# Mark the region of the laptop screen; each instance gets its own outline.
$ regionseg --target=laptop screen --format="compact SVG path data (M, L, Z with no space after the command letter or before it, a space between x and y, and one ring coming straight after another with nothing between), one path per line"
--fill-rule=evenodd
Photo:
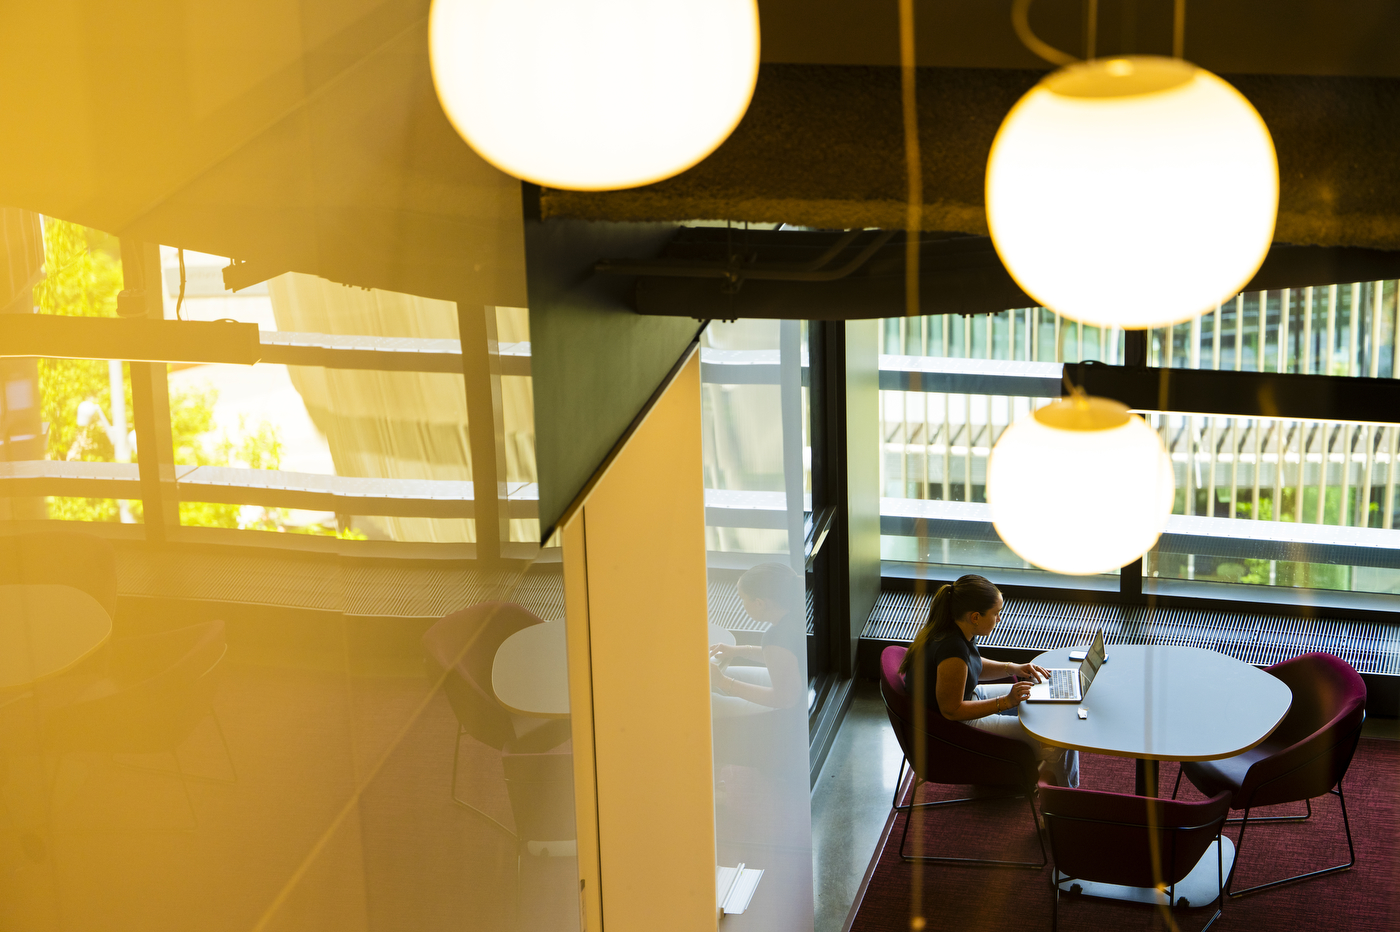
M1089 651L1080 666L1081 682L1081 695L1086 694L1095 676L1106 657L1106 651L1102 627L1100 628Z

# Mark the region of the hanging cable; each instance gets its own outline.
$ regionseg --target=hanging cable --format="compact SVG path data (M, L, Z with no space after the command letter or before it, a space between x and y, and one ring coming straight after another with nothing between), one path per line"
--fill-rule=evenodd
M181 310L186 288L186 270L183 252L183 248L178 248L177 253L179 272L179 289L177 299L176 313L177 321L182 321Z
M908 195L906 218L905 305L907 318L920 315L919 276L919 249L922 224L922 179L921 156L918 135L918 117L916 91L917 66L915 51L915 30L913 0L899 0L901 75L902 103Z
M1029 23L1029 11L1033 0L1014 0L1011 13L1013 28L1022 42L1030 51L1054 65L1061 66L1075 63L1080 60L1046 43L1034 34Z
M1085 61L1091 61L1096 58L1097 30L1098 0L1088 0L1086 7L1086 24Z
M1184 59L1184 45L1186 10L1186 0L1175 0L1174 5L1173 40L1173 58Z

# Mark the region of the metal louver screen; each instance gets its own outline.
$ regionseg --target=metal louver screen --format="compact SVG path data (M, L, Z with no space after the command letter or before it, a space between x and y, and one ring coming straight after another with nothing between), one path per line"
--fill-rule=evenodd
M1275 615L1105 604L1093 605L1010 598L1005 601L1000 621L992 635L979 641L980 646L1043 651L1088 643L1101 625L1108 643L1181 645L1212 649L1252 664L1268 665L1316 650L1336 655L1364 674L1400 675L1400 627L1368 621L1293 618ZM910 642L927 618L930 596L904 592L882 592L861 635L864 640Z

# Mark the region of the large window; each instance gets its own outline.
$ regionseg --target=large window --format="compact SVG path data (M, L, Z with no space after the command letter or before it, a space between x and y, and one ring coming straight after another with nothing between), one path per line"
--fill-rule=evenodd
M1400 538L1393 466L1400 441L1395 424L1141 412L1160 433L1176 466L1177 498L1168 530L1142 563L1146 586L1162 592L1242 592L1239 586L1252 586L1257 598L1294 589L1400 594ZM1063 362L1124 360L1123 333L1081 326L1042 309L1021 309L979 318L941 317L894 319L883 322L881 357L882 505L883 555L890 572L924 572L917 567L995 568L1009 581L1055 583L1055 578L1023 563L995 535L985 503L986 456L1008 425L1059 394ZM1246 293L1187 323L1148 332L1147 365L1164 367L1395 378L1396 281L1381 281ZM1101 577L1063 581L1092 588L1117 588L1117 579Z
M456 303L343 285L292 272L232 293L224 284L225 258L161 247L157 276L151 273L166 320L238 320L258 325L261 359L255 366L130 363L93 359L6 360L3 499L10 518L141 524L153 486L142 484L141 460L161 464L167 528L267 531L356 540L460 544L476 542L472 431ZM505 468L507 539L502 544L528 548L538 541L528 323L525 308L472 308L486 319L466 353L484 370L495 353L500 405L487 408L497 446L486 454ZM110 236L63 221L37 217L34 226L42 240L32 292L37 313L114 318L124 284L121 245ZM20 423L27 404L37 412L26 445ZM148 390L133 392L133 367Z

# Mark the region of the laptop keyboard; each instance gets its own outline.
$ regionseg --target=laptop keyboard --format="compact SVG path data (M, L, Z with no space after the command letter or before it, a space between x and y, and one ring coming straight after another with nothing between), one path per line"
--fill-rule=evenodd
M1076 671L1058 668L1050 670L1049 689L1050 699L1063 699L1072 698L1075 694L1074 678Z

